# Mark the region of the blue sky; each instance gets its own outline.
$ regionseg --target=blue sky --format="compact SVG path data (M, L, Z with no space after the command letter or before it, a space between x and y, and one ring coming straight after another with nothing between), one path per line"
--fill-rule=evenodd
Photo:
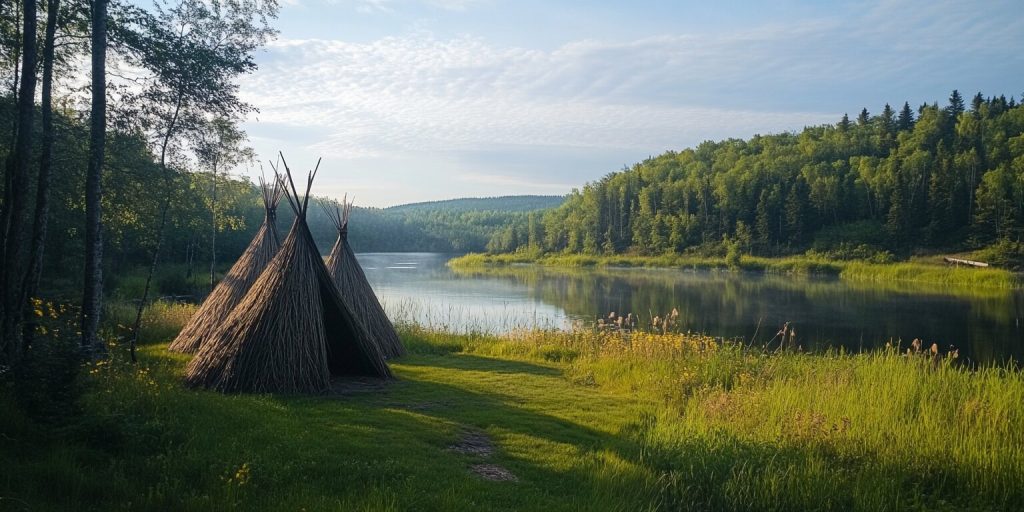
M261 110L244 124L254 147L264 161L282 149L293 169L307 167L324 157L315 193L338 197L347 192L362 206L382 206L455 197L524 194L560 194L652 155L693 146L704 140L797 130L807 125L836 121L845 111L854 116L863 106L876 113L885 104L944 102L954 87L968 97L978 92L1019 96L1024 89L1024 18L1019 0L963 1L927 0L852 2L799 1L625 2L462 0L284 0L277 25L281 35L257 58L261 70L242 80L242 96Z

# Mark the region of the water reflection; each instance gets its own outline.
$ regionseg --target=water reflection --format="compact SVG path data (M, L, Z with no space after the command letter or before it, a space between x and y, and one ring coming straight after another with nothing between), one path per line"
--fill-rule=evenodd
M612 311L622 314L631 312L646 320L678 308L682 329L724 337L767 342L786 321L795 327L797 344L814 349L840 345L856 350L903 339L904 346L916 337L944 348L954 344L965 355L981 361L1024 357L1024 294L1019 291L958 289L900 284L849 283L832 278L802 278L790 276L642 269L553 269L527 265L511 267L452 271L445 266L447 256L436 254L375 254L358 255L370 280L391 314L455 329L477 328L500 330L522 326L564 327L572 320L591 320Z

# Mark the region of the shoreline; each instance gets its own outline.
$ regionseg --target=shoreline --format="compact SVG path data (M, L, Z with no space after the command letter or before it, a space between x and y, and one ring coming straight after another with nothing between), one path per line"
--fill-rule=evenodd
M804 256L770 257L741 256L738 263L730 265L724 257L704 257L670 254L654 256L505 253L501 254L470 253L450 259L448 265L454 268L499 267L517 265L536 265L544 267L583 268L649 268L759 272L781 274L834 276L847 281L874 282L903 282L980 287L995 289L1019 289L1024 287L1022 275L1005 269L956 267L920 260L885 263L878 263L862 260L835 260Z

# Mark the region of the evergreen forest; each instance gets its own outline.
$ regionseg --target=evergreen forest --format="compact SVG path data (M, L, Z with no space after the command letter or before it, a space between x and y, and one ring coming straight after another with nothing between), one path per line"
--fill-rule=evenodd
M883 251L899 256L919 251L954 251L981 247L998 242L1012 246L1019 242L1024 226L1024 108L1011 97L975 95L968 101L955 89L945 104L924 104L915 109L906 102L898 111L887 104L874 116L865 107L852 121L846 114L835 124L805 127L802 131L702 143L695 148L667 152L608 175L573 192L562 206L511 225L490 241L491 252L524 250L593 254L656 254L721 250L723 240L737 244L746 253L775 256L815 249L839 258L868 257Z

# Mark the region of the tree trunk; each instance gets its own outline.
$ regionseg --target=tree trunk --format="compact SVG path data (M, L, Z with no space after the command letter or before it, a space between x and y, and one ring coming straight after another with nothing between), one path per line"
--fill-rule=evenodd
M165 196L161 206L156 245L154 249L153 257L144 287L142 296L138 305L129 345L131 361L136 363L136 347L138 340L138 335L141 325L141 317L147 301L152 279L159 261L164 235L172 191L172 184L169 170L166 164L167 150L176 126L184 95L183 91L179 91L174 111L170 119L161 148L160 164L165 180Z
M211 222L212 226L211 233L211 252L210 275L210 288L211 293L215 285L216 246L217 224L217 165L215 161L213 165L213 181L212 190L211 213Z
M25 278L23 303L28 307L27 299L37 295L41 276L44 246L47 232L51 169L55 136L53 124L52 96L53 67L55 50L54 46L56 27L61 0L47 0L47 22L43 50L43 69L41 99L42 145L40 158L35 210L35 215L27 270ZM35 316L28 313L24 331L26 349L31 342L36 325Z
M165 176L165 187L167 190L160 212L160 222L158 228L156 245L154 249L153 258L147 276L144 287L142 296L137 307L136 315L129 344L130 357L132 362L137 362L136 351L138 336L141 326L141 318L147 302L152 280L158 264L164 239L164 235L168 214L171 190L171 181L167 175L170 171L162 164Z
M12 162L9 172L9 204L5 205L5 241L3 259L3 275L0 281L3 292L2 339L6 360L14 364L22 353L21 323L23 318L22 291L25 256L25 231L27 207L24 191L27 185L32 149L34 103L36 79L36 0L23 0L22 76L18 100L17 117L18 126Z
M8 219L8 211L11 201L12 188L11 181L13 174L14 150L18 129L18 119L15 115L11 123L10 140L10 150L4 163L4 194L3 201L0 205L0 264L3 260L3 256L6 252L6 242ZM12 60L14 65L11 83L11 96L13 103L17 106L19 82L20 56L19 50L15 46ZM15 39L20 38L20 25L17 20L21 17L21 4L17 2L13 22L16 28ZM2 324L3 308L2 292L0 295L0 324ZM0 285L3 281L4 269L0 267ZM3 353L3 340L0 338L0 357Z
M104 354L105 348L97 336L102 306L102 262L101 181L104 158L106 123L106 86L105 73L107 0L92 0L92 78L92 103L91 107L89 157L86 180L85 281L83 293L81 324L81 346L86 355L91 357Z

